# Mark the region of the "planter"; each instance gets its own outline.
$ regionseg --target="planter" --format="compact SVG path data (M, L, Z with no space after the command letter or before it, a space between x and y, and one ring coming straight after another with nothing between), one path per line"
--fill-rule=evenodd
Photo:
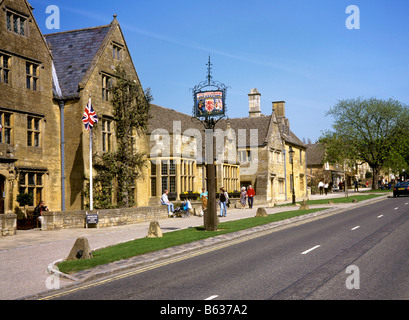
M229 192L228 195L230 199L235 198L240 198L241 193L239 192Z
M184 201L185 200L187 199L192 200L196 200L198 199L200 195L196 193L189 193L185 194L180 194L179 196L180 200Z

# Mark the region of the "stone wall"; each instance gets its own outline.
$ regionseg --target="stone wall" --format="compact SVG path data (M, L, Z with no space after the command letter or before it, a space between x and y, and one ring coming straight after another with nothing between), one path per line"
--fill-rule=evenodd
M15 214L0 214L0 236L11 236L16 234L17 226L17 215Z
M98 213L98 227L102 228L122 225L135 224L141 222L163 219L168 217L166 206L153 206L151 207L140 207L116 209L110 209L87 211L84 210L80 211L58 212L43 212L43 221L42 230L55 230L73 228L86 228L86 214L94 214ZM89 227L94 227L95 225L90 224Z

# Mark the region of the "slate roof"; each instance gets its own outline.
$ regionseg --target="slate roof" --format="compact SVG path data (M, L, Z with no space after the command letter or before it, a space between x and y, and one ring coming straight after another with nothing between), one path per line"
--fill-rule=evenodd
M324 149L322 145L318 143L314 143L316 144L308 144L306 145L307 149L306 151L307 163L308 166L322 166L323 164L324 153Z
M79 97L78 85L84 78L87 71L91 66L93 61L105 38L110 28L110 25L70 31L44 35L47 43L51 44L51 49L58 78L62 93L65 99L75 98Z

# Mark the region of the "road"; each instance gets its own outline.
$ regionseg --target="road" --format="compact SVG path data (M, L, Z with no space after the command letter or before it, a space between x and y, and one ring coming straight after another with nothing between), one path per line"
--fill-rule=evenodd
M401 197L386 200L321 219L259 236L253 239L237 242L219 249L180 258L176 261L162 262L158 265L137 269L127 273L66 290L61 295L48 297L58 299L78 299L195 300L280 300L297 299L409 299L409 269L407 265L409 258L409 198Z

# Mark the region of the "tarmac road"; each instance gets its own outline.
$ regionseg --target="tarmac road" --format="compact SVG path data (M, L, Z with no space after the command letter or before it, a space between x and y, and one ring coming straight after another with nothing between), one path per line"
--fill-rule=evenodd
M0 299L5 300L29 298L44 292L49 292L49 279L48 267L56 261L67 257L76 239L83 236L88 238L92 250L147 236L149 222L137 224L110 228L90 229L69 229L54 231L43 231L36 229L25 231L20 231L14 236L0 238ZM159 220L162 232L169 232L179 229L203 225L203 218L197 217L192 217L184 219L179 218ZM257 206L252 209L229 209L227 218L221 218L221 221L226 221L246 218L255 216ZM71 279L59 278L61 288L79 282L90 280L89 274L81 278ZM344 208L363 205L363 203L332 206L332 211ZM165 251L156 253L154 258L149 257L152 261L157 260L161 254L170 255L181 253ZM295 209L290 207L266 209L269 214L281 211ZM326 197L344 196L342 192L325 196L312 196L311 199ZM115 264L106 268L118 268ZM101 276L92 270L90 274L94 272L94 276ZM111 271L103 270L102 274ZM354 193L350 193L351 198Z

